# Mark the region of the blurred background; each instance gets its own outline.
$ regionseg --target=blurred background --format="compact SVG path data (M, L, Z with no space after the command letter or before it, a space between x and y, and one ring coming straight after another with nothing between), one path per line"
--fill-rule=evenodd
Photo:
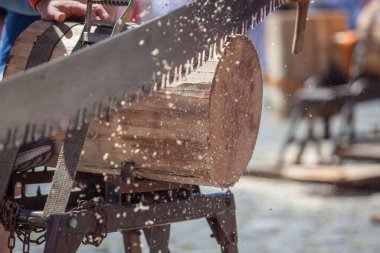
M248 34L252 39L259 53L264 77L264 98L261 127L255 150L246 174L232 190L236 197L239 245L240 252L380 252L379 232L380 212L380 64L380 0L315 0L311 4L302 54L295 56L291 54L291 49L296 12L295 6L290 4L275 12ZM214 239L210 237L210 232L206 221L196 221L174 225L170 244L172 252L221 252ZM164 14L182 5L187 1L173 0L145 0L141 2L142 22ZM121 236L112 233L97 252L122 252ZM94 252L93 247L82 247L79 252ZM221 190L212 188L203 188L204 192L213 193ZM43 248L35 247L33 252L40 252ZM22 252L19 244L14 252Z

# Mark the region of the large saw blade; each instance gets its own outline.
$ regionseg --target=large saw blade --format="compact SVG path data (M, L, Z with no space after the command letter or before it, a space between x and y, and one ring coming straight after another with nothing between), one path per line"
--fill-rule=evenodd
M170 83L188 73L192 69L200 65L213 54L219 45L228 34L244 33L263 19L267 15L285 2L284 0L195 0L165 16L156 19L137 28L101 42L93 46L79 51L68 57L47 63L31 69L22 74L10 78L0 84L0 108L2 108L0 120L0 143L5 144L1 147L11 147L50 134L51 130L66 129L61 124L62 116L68 115L71 119L76 118L73 122L80 122L86 118L86 114L92 114L96 104L106 101L111 97L120 98L125 94L134 94L140 87L151 83L153 77L158 85Z

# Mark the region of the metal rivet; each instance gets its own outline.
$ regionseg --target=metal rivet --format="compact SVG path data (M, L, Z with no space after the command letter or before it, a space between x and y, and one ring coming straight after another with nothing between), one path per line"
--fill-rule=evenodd
M69 222L69 226L74 229L77 228L78 224L78 222L76 218L71 218Z

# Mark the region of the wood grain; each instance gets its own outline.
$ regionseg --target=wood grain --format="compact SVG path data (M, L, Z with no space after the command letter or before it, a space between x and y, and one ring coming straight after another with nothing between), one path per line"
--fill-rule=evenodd
M79 165L79 170L94 173L119 174L119 168L122 161L130 160L136 162L136 174L147 178L181 183L228 187L234 184L244 172L252 155L259 128L262 102L262 79L260 66L255 48L249 38L244 36L237 36L230 39L221 55L177 82L175 86L165 87L149 96L140 98L138 102L128 105L125 109L114 112L108 120L95 120L91 122ZM37 37L49 27L48 23L39 21L26 30L16 42L7 70L6 76L24 70L28 56ZM80 34L81 26L76 26L57 44L51 59L70 54ZM64 133L59 133L53 137L57 147L57 154L63 142ZM52 159L48 165L55 166L56 159Z

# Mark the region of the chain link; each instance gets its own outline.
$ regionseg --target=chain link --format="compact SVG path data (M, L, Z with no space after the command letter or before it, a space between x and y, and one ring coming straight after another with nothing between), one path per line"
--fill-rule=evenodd
M16 239L15 235L17 224L17 218L20 211L22 207L16 203L12 201L8 200L4 200L6 201L1 201L0 207L1 213L0 217L0 221L3 225L5 230L10 232L8 239L8 247L11 253L12 253L15 246Z
M96 200L84 201L80 202L77 208L72 209L70 212L74 212L91 211L95 212L95 215L97 222L96 230L92 232L88 232L83 239L82 243L86 245L92 245L96 247L99 247L104 239L107 237L107 223L108 219L107 214L104 208L105 202L103 198L97 198Z
M1 202L0 207L0 223L2 223L6 231L10 232L8 239L8 247L11 253L15 247L16 239L16 235L20 240L23 244L23 253L29 253L30 249L30 245L31 243L39 245L45 242L46 238L46 234L44 233L46 229L45 227L37 226L35 225L17 224L17 219L20 211L23 207L15 202L8 200ZM36 239L31 239L31 233L43 234Z
M6 231L10 232L8 240L8 247L12 253L16 242L16 236L23 244L23 253L30 253L30 244L35 244L40 245L46 241L46 228L40 226L25 224L17 224L17 218L22 208L20 205L12 201L9 200L0 202L0 223L2 223ZM70 211L71 212L94 211L97 222L95 231L86 234L82 242L83 244L87 244L99 247L102 242L107 236L107 223L108 219L107 214L104 208L105 202L103 198L98 198L95 202L94 200L88 201L81 201L78 206ZM42 234L35 239L31 239L31 233Z
M12 253L14 248L15 248L15 240L16 240L14 232L10 232L8 239L8 247L10 251L10 253Z
M16 229L16 233L19 240L23 243L24 247L22 248L29 248L29 245L32 244L40 245L46 241L46 232L45 234L46 229L47 228L35 225L18 224ZM31 234L33 233L38 234L42 234L35 239L31 239ZM25 253L30 252L24 250L23 253Z

